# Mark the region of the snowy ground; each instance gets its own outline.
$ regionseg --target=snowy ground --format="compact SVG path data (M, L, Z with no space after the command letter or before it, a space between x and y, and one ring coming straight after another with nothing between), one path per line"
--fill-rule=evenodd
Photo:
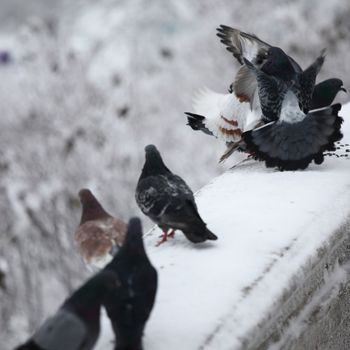
M300 271L304 265L350 216L350 158L327 158L321 166L311 166L306 171L282 172L266 169L263 164L252 161L225 173L200 190L196 197L201 215L207 221L209 228L219 236L219 241L196 245L190 244L180 232L176 234L175 239L159 247L155 247L160 230L153 230L146 235L147 251L159 274L159 288L155 306L146 330L145 349L189 349L238 349L244 336L259 323L292 280ZM343 143L350 143L350 103L341 112L345 118ZM112 336L107 329L97 349L107 349ZM346 155L344 147L341 152Z

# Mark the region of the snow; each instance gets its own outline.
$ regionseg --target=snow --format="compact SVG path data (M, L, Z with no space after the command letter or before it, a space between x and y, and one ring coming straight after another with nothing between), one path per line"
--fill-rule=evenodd
M159 274L159 288L154 309L146 329L144 340L145 349L229 349L238 349L246 333L259 323L295 276L299 273L303 266L350 216L350 159L327 157L322 166L312 165L306 171L282 172L265 168L264 164L253 161L240 165L216 178L198 192L196 198L200 213L212 231L219 236L219 241L193 245L179 231L173 239L159 247L154 247L161 233L159 229L152 229L145 237L148 253ZM343 143L350 143L350 122L347 117L350 112L350 103L342 111L341 115L345 116ZM103 345L96 347L101 350L114 336L108 331L102 338Z

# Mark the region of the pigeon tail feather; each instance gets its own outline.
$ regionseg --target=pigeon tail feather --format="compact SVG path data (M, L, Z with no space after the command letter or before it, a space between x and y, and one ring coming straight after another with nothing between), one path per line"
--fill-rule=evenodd
M191 242L195 243L199 243L203 242L207 240L217 240L218 238L215 234L210 231L207 227L205 227L200 230L198 226L190 230L182 230L185 235Z
M283 121L272 122L261 127L247 132L243 134L243 138L247 145L248 150L253 152L258 159L264 161L267 167L276 167L282 170L292 170L305 169L313 160L318 164L323 163L323 152L336 149L334 143L342 138L342 134L340 130L343 119L337 115L341 108L341 104L335 104L327 108L310 112L303 120L295 123L290 123Z
M213 134L206 126L206 118L203 116L198 114L187 112L184 113L188 116L187 117L188 122L187 125L188 125L194 130L199 130L207 134L212 136Z

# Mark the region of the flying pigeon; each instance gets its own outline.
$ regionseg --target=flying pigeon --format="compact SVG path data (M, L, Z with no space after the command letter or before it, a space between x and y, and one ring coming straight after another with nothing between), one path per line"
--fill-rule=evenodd
M229 94L219 94L207 89L197 96L194 100L194 113L187 113L188 125L194 130L200 130L206 134L215 136L226 143L227 149L219 161L223 161L237 149L244 150L245 148L241 138L242 133L263 125L262 115L258 93L256 77L244 64L244 58L249 60L257 68L262 69L266 74L278 76L280 73L280 79L291 80L298 74L302 73L302 69L292 57L286 55L281 49L274 47L263 41L253 34L248 34L236 29L221 24L217 35L226 46L228 51L232 52L237 61L242 65L236 74L233 82L230 87ZM316 85L313 94L311 109L330 106L338 90L340 79L329 79ZM268 54L281 57L279 65L269 63ZM284 77L287 70L287 79Z
M83 258L86 264L91 265L100 269L110 262L117 251L122 246L127 229L127 225L122 221L113 217L107 213L89 189L83 189L79 192L79 196L82 206L82 214L80 224L75 233L74 239L79 252Z
M207 240L216 240L217 236L210 231L200 216L195 202L193 193L183 179L178 176L173 174L165 165L159 152L154 145L149 145L145 147L146 159L142 172L137 185L135 197L136 201L142 212L158 225L163 231L163 236L158 245L166 241L169 236L173 236L176 229L181 230L190 241L194 243L203 242ZM172 230L170 234L167 234L170 229Z
M295 81L284 81L274 76L269 75L254 66L248 60L244 59L245 64L255 75L258 83L259 97L265 125L247 132L242 135L248 149L260 160L264 160L267 167L276 167L282 170L293 170L304 169L314 160L316 164L321 164L324 159L323 152L335 149L334 143L342 138L340 130L342 118L337 115L342 105L338 104L323 109L308 112L316 76L324 61L324 52L304 71L296 76Z
M317 109L329 106L331 105L339 91L344 91L346 94L347 90L343 86L343 80L335 78L331 78L323 81L320 83L316 84L313 93L310 109L311 110Z
M145 326L154 305L157 288L157 273L148 258L143 243L141 221L137 218L133 218L129 220L128 229L124 244L110 264L105 267L106 271L111 270L117 273L120 280L120 286L118 290L109 293L104 303L109 318L110 318L114 332L116 336L116 350L142 350L142 338Z
M280 79L291 80L295 74L303 71L298 63L291 57L285 54L281 48L275 47L263 41L253 34L248 34L239 30L223 25L219 26L217 36L222 40L220 40L239 62L242 65L238 71L232 84L232 90L241 102L248 102L252 105L256 98L257 84L255 76L244 64L244 59L248 60L257 68L263 70L266 74L278 76ZM279 60L271 60L271 56L276 56ZM270 60L266 59L270 56Z
M98 338L100 331L100 310L102 302L108 293L114 293L119 287L119 282L118 277L113 270L107 270L99 273L91 278L68 298L59 309L54 316L47 319L43 324L31 337L27 342L19 346L14 350L92 350Z

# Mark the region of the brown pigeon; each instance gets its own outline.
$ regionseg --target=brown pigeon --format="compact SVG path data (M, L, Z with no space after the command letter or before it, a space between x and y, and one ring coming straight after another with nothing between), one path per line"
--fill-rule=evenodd
M99 268L103 267L109 262L110 262L115 254L123 244L127 229L127 224L120 220L113 217L107 213L89 189L82 189L79 193L79 197L82 204L82 214L80 224L75 233L75 242L78 250L86 264Z

